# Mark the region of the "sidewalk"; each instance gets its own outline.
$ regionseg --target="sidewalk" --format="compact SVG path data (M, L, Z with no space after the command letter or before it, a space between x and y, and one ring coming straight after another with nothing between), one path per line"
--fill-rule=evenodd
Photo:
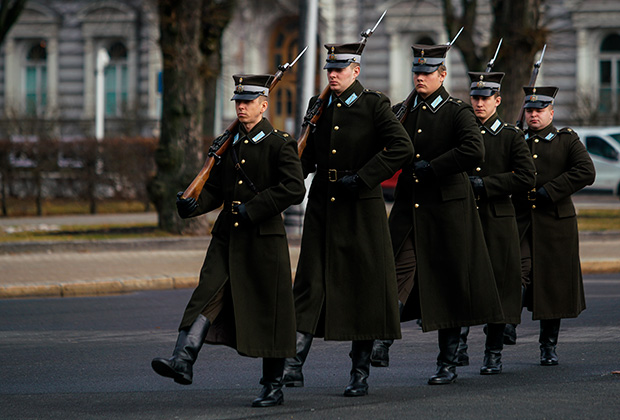
M67 297L130 292L140 290L154 290L195 287L210 238L206 236L157 239L131 239L100 241L75 241L66 243L46 242L0 244L0 298L39 297ZM608 232L604 233L584 232L580 235L581 264L584 274L612 272L620 272L620 232ZM156 223L156 215L147 213L127 215L66 216L20 219L0 218L0 227L17 226L28 228L34 225L76 224L80 223L94 224L93 219L97 218L97 224L106 223L122 224L143 221ZM292 271L296 268L299 253L300 235L296 232L289 235Z

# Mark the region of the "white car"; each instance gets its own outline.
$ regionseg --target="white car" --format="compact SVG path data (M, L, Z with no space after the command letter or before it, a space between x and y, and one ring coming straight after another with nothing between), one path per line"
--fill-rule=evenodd
M610 192L617 196L620 196L620 127L571 127L577 133L584 144L592 159L596 170L596 178L594 184L585 188L588 190L596 190L606 192Z

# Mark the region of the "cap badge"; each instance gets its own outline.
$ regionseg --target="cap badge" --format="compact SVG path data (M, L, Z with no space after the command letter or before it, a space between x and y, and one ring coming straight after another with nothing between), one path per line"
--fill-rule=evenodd
M477 82L476 86L480 89L485 87L485 82L481 80L482 81Z
M328 57L329 60L336 60L337 58L335 53L335 49L332 45L331 50L331 52Z
M419 65L423 65L426 64L426 59L424 57L420 57L417 62Z
M531 95L530 100L532 102L534 102L538 100L538 99L537 95Z
M238 84L236 87L235 92L238 93L242 93L244 92L244 88L242 84Z

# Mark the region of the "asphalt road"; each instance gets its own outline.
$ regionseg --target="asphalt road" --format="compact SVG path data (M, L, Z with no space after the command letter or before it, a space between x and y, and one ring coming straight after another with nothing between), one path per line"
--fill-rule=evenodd
M238 356L231 348L205 345L195 366L194 385L180 386L151 372L150 361L153 357L170 355L176 338L176 326L192 290L154 291L115 296L51 299L0 300L0 419L234 419L257 418L284 419L409 419L617 419L620 412L620 375L611 372L620 370L620 274L589 276L585 279L588 309L578 318L563 321L558 350L561 365L554 367L538 366L537 324L525 311L517 345L505 347L504 372L497 376L480 376L478 371L482 357L484 335L479 327L472 328L469 341L472 365L458 369L459 377L454 385L430 386L425 382L433 372L437 352L436 333L422 333L414 322L403 324L403 338L392 346L391 367L371 369L369 396L359 398L342 397L350 368L349 343L315 341L305 367L306 388L286 388L284 405L273 408L251 408L250 403L260 390L261 360Z

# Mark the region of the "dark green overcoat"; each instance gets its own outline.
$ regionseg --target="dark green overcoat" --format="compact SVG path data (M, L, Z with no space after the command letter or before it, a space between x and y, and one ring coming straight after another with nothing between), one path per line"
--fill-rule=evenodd
M396 278L385 205L380 184L384 180L390 178L413 153L411 142L405 131L391 111L389 99L379 92L365 90L357 80L339 97L334 96L318 122L316 129L309 137L302 159L305 173L316 172L310 189L304 224L299 263L297 268L294 289L298 330L331 340L363 340L400 338L400 330ZM344 174L358 173L362 183L358 197L351 197L339 189L336 183L329 180L328 169L332 169L332 180Z
M242 168L259 191L257 195L248 187L248 183L234 167L230 148L224 155L221 162L215 166L199 198L199 207L193 217L224 206L212 229L212 238L200 275L199 283L186 308L180 328L189 326L224 285L229 281L230 293L226 294L223 308L208 331L207 342L232 346L242 355L271 358L295 356L295 323L290 260L286 235L281 212L291 205L302 202L305 192L302 171L295 140L286 133L273 129L268 120L264 119L247 134L242 124L232 147L238 148L238 158ZM250 222L245 222L231 211L232 201L239 201L245 204Z
M419 298L407 299L402 320L421 318L424 331L503 321L502 309L471 186L466 171L473 169L484 157L484 143L471 106L450 96L443 86L424 100L417 96L409 110L404 125L412 140L416 153L414 158L429 161L436 175L431 181L415 182L413 175L413 163L406 165L398 179L389 222L394 254L397 255L407 237L412 234L417 258L415 293Z
M548 193L552 202L529 201L528 194L513 195L513 200L515 207L520 235L531 232L532 257L532 300L526 303L532 311L533 319L552 319L577 317L585 308L585 300L579 256L579 242L576 214L571 195L594 182L595 172L593 163L586 149L575 132L569 128L558 130L551 124L539 132L527 131L525 136L537 170L536 189L543 187Z
M470 175L482 177L485 193L476 197L479 214L503 310L505 323L520 324L522 308L521 274L520 244L514 208L511 199L511 194L522 193L531 189L535 182L535 170L534 163L524 138L524 133L515 126L502 122L496 113L480 126L485 148L485 159L473 171L468 171Z

